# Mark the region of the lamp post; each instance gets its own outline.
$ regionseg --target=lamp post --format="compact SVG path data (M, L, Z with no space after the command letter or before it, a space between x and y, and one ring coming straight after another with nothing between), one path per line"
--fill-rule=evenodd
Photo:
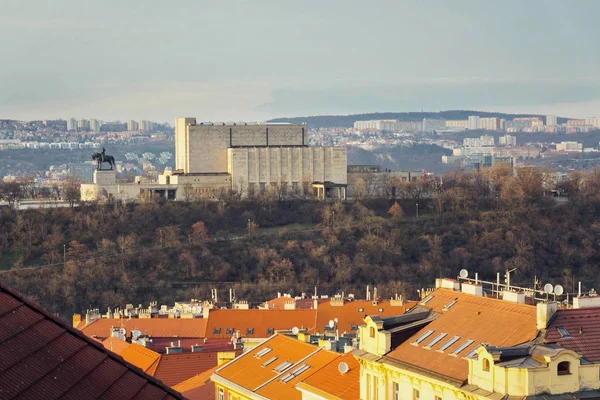
M419 217L419 205L420 204L416 203L416 219L420 218Z
M63 262L66 263L66 246L67 245L63 244Z

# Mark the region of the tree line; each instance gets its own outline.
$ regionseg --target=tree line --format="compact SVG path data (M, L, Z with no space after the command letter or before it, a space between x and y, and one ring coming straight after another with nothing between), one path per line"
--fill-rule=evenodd
M324 202L274 197L245 201L235 199L212 202L201 201L87 204L74 208L52 208L19 211L3 209L0 216L0 280L33 297L52 311L64 316L95 306L102 308L156 300L164 304L187 298L207 298L213 286L224 291L234 287L238 298L254 302L263 301L279 291L297 294L315 291L332 295L339 291L362 293L367 284L376 285L383 298L399 294L414 298L419 288L430 286L436 277L453 276L464 267L484 278L492 278L508 269L516 268L512 283L531 287L535 277L542 282L562 284L569 292L578 280L588 289L597 287L600 282L597 266L600 260L600 171L576 172L560 183L551 182L551 175L535 169L513 169L497 166L483 171L455 171L442 177L410 182L384 183L396 186L395 196L364 196L345 202ZM570 196L567 203L556 204L548 190L555 187Z

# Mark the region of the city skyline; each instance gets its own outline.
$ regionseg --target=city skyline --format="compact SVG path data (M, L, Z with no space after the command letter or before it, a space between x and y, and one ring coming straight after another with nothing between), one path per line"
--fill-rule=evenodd
M449 4L438 1L418 2L379 2L377 6L349 1L287 3L238 1L227 4L183 1L178 8L156 1L145 2L143 10L134 2L121 4L114 1L84 4L73 0L64 0L50 4L36 0L27 2L9 1L0 17L3 49L14 58L0 71L0 118L33 119L92 115L103 120L153 120L169 122L182 115L197 115L206 120L225 120L233 114L241 120L266 120L275 117L378 112L456 109L544 114L583 118L597 115L600 108L600 55L591 50L600 30L593 22L600 5L592 1L571 2L511 1L491 4L462 0Z

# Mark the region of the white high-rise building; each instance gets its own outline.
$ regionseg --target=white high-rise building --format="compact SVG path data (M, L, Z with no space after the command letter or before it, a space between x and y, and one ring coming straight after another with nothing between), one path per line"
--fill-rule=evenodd
M500 119L496 117L493 117L489 118L480 118L479 121L479 129L496 131L500 130Z
M138 122L133 120L129 120L127 123L127 130L130 131L136 131L139 129Z
M557 117L552 115L547 115L546 118L546 125L549 126L556 126L557 124Z
M469 116L468 119L468 127L467 129L471 130L475 130L480 129L480 117L478 116Z
M94 132L99 132L100 128L100 124L98 120L96 119L91 119L89 122L90 130Z
M77 131L78 125L77 121L75 118L71 118L67 120L67 130L70 131Z
M78 130L83 131L87 131L90 129L90 125L89 121L84 119L81 119L77 121L77 124Z
M150 121L140 120L138 124L139 130L146 131L152 131L154 123Z
M499 138L499 145L504 146L516 146L516 137L511 135L505 135L500 137Z

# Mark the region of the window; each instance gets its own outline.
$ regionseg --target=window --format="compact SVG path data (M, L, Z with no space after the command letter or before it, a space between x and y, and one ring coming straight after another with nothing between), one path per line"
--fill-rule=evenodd
M221 330L221 328L214 328L213 330L213 334L220 334Z
M229 334L233 334L234 330L233 328L227 328L226 330L226 334L231 335Z
M393 395L392 399L395 400L400 400L400 386L398 382L393 382Z
M443 345L441 346L439 350L442 351L446 350L448 348L453 344L460 339L460 336L455 336L449 340Z
M351 325L351 330L354 331L358 330L358 326L356 325Z
M253 334L254 332L254 328L247 328L246 333L248 335Z
M280 373L284 371L293 365L291 362L289 362L285 361L274 368L274 371Z
M413 400L420 400L420 391L417 389L413 389Z
M436 396L438 395L434 396L434 400L442 400L442 397L440 396Z
M276 357L272 357L266 361L261 365L264 367L265 367L272 363L273 362L278 358Z
M482 361L482 367L483 371L489 372L490 370L490 363L488 359L486 358L485 357Z
M288 374L284 376L281 380L281 382L286 383L293 379L295 376L292 374Z
M224 400L224 390L223 388L219 388L218 391L218 400Z
M557 366L557 374L560 375L570 375L570 362L566 361L562 361L564 362L559 362Z
M441 333L428 343L425 347L431 347L438 343L440 341L446 336L447 336L447 333Z
M465 342L451 353L453 355L457 355L471 345L471 344L475 342L472 340L468 340Z
M429 295L420 302L421 305L425 305L428 302L434 297L433 295Z
M370 333L370 337L373 338L375 337L375 329L374 327L370 327L369 329Z
M302 365L291 372L291 373L293 376L297 376L301 374L305 371L309 369L311 367L308 365L304 364Z
M272 335L274 332L274 328L267 328L267 335Z
M570 335L566 328L560 326L556 328L559 333L561 336L562 337L566 337L570 336Z
M418 344L420 343L428 337L435 331L431 330L428 330L428 331L424 333L418 338L416 340L414 343L414 344Z
M456 299L452 301L444 306L443 310L447 310L451 308L455 303L456 305L456 303L458 299Z
M262 349L255 354L255 357L259 358L265 355L271 351L272 351L272 349L268 347L266 347Z

